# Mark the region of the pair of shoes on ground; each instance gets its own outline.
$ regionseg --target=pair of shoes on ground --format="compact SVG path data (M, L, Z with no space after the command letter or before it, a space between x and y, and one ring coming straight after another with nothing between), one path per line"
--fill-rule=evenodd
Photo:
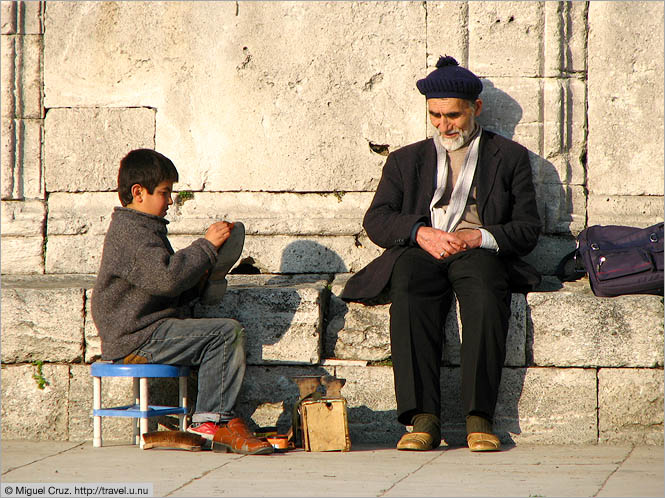
M412 432L403 435L397 445L397 450L429 451L438 448L440 444L440 440L437 441L431 434L424 432ZM495 434L475 432L467 435L467 444L471 452L478 452L499 451L501 445L498 437Z
M202 305L215 305L221 301L226 291L228 283L225 277L241 255L244 246L245 234L245 226L240 222L235 222L230 236L221 247L218 252L216 264L211 271L201 296L200 301Z
M210 441L214 452L229 452L250 455L257 455L272 454L274 450L273 446L268 442L255 436L251 433L242 419L238 418L234 418L226 423L219 425L212 422L206 422L188 427L186 431L197 434Z

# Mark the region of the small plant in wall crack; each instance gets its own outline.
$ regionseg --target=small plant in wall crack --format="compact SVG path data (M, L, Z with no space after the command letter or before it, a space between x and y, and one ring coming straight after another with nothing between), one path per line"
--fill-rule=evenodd
M184 190L186 191L180 191L177 195L175 203L179 206L183 205L186 201L194 198L194 193L191 191Z
M36 381L38 389L43 390L50 383L44 378L42 369L44 361L39 360L32 363L36 370L32 377Z

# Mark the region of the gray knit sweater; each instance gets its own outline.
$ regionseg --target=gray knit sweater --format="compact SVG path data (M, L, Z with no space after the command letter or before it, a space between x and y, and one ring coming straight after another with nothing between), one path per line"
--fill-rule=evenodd
M146 342L159 324L167 318L188 316L187 302L196 297L196 286L203 274L215 264L217 256L215 246L204 238L200 238L184 249L174 252L167 238L167 219L122 207L115 207L104 243L101 264L93 291L91 307L93 319L101 338L103 359L112 360L124 357Z

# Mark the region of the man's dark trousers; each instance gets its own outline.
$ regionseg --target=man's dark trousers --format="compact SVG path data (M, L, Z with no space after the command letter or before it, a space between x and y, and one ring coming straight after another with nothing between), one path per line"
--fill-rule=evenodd
M459 302L462 327L461 366L463 408L465 415L480 415L492 420L505 356L511 297L506 269L500 258L492 251L478 248L469 250L438 260L420 248L415 246L405 251L395 263L390 282L390 326L392 355L397 403L398 421L410 426L412 415L421 412L440 415L441 405L440 370L444 337L443 331L445 320L455 293Z

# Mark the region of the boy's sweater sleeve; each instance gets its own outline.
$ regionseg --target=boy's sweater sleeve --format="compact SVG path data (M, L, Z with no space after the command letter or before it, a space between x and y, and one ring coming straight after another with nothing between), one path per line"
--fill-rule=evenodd
M135 250L127 267L128 271L124 276L131 284L143 289L148 294L167 297L176 297L195 286L205 272L215 264L217 256L216 248L204 238L197 239L189 246L171 254L160 237L156 235L147 240Z

